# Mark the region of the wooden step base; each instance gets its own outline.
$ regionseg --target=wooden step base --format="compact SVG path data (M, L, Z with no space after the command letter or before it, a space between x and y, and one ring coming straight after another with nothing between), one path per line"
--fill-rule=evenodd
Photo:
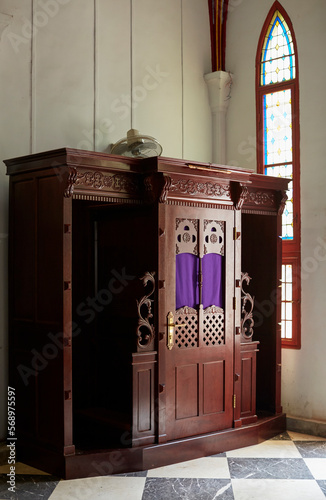
M256 444L273 437L285 431L286 427L286 417L283 413L278 415L258 418L256 423L240 427L163 443L133 448L119 448L107 450L97 450L87 451L77 450L75 454L60 457L58 453L21 443L19 454L19 460L25 463L62 478L71 479L141 471L194 459Z

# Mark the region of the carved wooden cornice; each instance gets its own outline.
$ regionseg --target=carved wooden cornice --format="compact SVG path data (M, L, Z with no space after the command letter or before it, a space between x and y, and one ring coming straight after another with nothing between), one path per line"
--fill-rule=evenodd
M290 179L269 177L236 167L195 162L190 164L184 160L160 157L143 159L129 158L98 152L92 152L70 148L62 148L57 150L4 160L7 167L7 173L12 176L29 172L48 171L50 175L56 175L61 184L62 192L66 198L136 204L161 203L186 206L209 208L221 208L231 210L242 210L246 213L255 213L275 215L283 213L286 202L286 190Z
M277 213L279 208L279 200L276 194L276 192L270 189L266 189L259 187L255 187L250 184L232 183L232 187L231 191L232 195L232 199L237 210L247 209L257 209L257 208L261 211L269 211Z
M173 193L177 193L184 194L192 196L201 196L219 198L231 198L230 192L230 188L229 184L214 183L210 181L202 182L198 182L191 179L172 178L171 186L170 187L169 192Z
M75 185L78 186L82 185L96 189L104 189L106 188L111 191L130 193L135 193L139 191L139 186L137 182L130 178L130 175L121 173L117 174L103 174L100 172L88 171L84 172L78 170Z
M103 173L99 171L91 170L86 170L70 166L67 184L65 191L65 197L69 197L73 196L79 197L84 195L95 196L114 196L118 194L129 197L138 198L141 192L141 186L139 181L139 177L129 173L118 173L114 172L110 173Z
M157 200L161 203L167 203L168 201L181 199L184 200L185 196L191 202L192 199L202 198L204 203L207 200L223 200L231 201L230 183L220 183L209 181L197 181L187 178L176 177L160 173L153 173L145 177L144 181L145 191L148 198L152 200Z

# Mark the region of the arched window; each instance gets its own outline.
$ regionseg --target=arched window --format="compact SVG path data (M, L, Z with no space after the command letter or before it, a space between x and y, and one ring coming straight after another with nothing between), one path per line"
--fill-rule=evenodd
M301 291L300 268L300 170L299 143L299 97L298 74L298 59L297 48L292 24L290 19L279 2L275 2L270 10L262 29L258 45L256 60L256 99L257 121L257 152L258 172L273 176L285 177L292 180L289 184L288 198L282 218L282 302L281 325L282 347L300 348L301 343L300 326L300 313Z

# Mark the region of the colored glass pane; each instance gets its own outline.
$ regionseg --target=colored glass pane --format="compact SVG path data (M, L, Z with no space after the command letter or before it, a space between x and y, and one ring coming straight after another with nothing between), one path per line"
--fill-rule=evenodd
M282 265L282 277L281 282L282 287L281 298L282 303L281 312L281 337L288 340L292 338L293 305L292 300L292 287L293 283L292 276L292 265Z
M285 240L289 240L293 239L293 181L291 181L288 186L287 196L288 196L285 207L282 217L282 238ZM291 179L293 178L293 169L292 164L286 164L288 165L269 166L265 168L265 174L270 176L277 177L281 177Z
M288 89L263 95L264 139L264 161L265 165L277 164L289 162L292 162L292 119L291 96L291 89Z
M261 62L261 78L260 76L261 85L271 84L289 80L295 78L295 63L294 46L291 33L288 26L283 17L278 11L275 11L274 15L271 21L264 40Z
M291 88L263 95L264 136L264 152L265 174L276 177L281 177L293 179L292 130L292 117ZM282 238L285 240L293 240L293 182L290 182L287 194L288 198L282 218Z

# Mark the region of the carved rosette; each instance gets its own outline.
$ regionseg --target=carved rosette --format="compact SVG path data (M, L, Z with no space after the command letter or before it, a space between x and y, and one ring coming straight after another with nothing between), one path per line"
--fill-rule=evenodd
M241 273L241 297L242 301L241 318L242 316L241 323L241 335L245 341L249 341L252 339L254 322L253 317L254 298L248 293L243 290L243 285L245 281L247 285L249 285L251 278L247 273Z
M155 330L154 326L150 321L153 317L152 311L152 307L153 299L150 298L153 294L155 290L155 272L146 272L141 279L145 288L149 282L152 287L151 292L143 296L140 300L136 300L138 312L138 325L136 333L137 337L137 350L139 351L149 349L151 344L154 339L155 334Z

